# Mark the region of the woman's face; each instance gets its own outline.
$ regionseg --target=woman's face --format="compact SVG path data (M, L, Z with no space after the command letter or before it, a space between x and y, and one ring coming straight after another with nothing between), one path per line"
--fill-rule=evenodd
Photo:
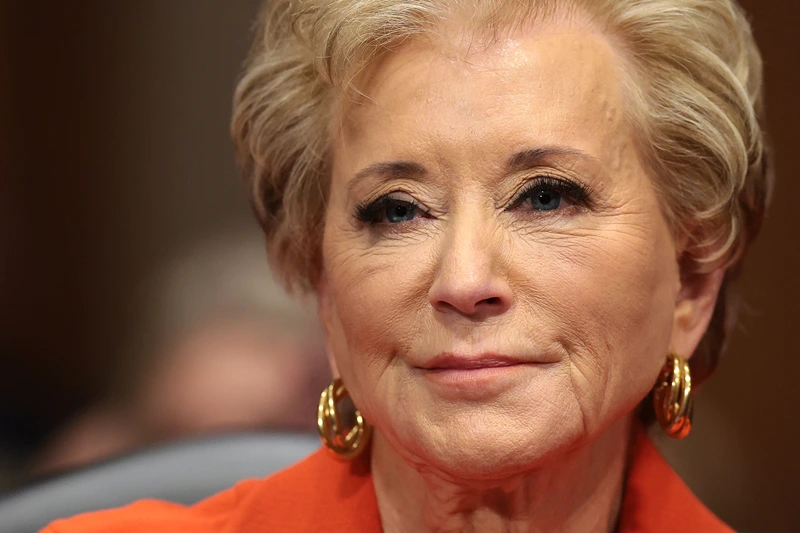
M334 162L323 244L324 273L318 291L335 373L341 375L362 415L411 463L462 477L502 476L538 464L544 457L585 441L636 406L653 385L671 345L676 302L681 289L675 244L662 214L654 187L634 147L634 136L626 120L620 57L602 35L549 25L488 45L411 43L375 64L359 86L366 99L342 106L341 119L334 125Z

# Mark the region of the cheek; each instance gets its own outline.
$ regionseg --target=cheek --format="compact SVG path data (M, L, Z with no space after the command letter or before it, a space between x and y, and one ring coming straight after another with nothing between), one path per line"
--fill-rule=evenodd
M427 308L427 291L433 277L431 241L423 239L371 246L364 234L357 235L334 219L330 221L323 242L323 256L332 312L336 317L327 324L329 338L333 341L333 355L354 399L366 414L369 410L368 398L359 398L361 390L373 390L377 387L393 387L392 383L381 379L388 366L397 363L394 359L396 351L409 351L413 342L424 328Z
M597 228L560 236L537 242L538 260L529 259L531 267L523 274L534 293L531 298L546 315L556 341L568 355L572 385L576 399L587 417L600 423L629 410L643 397L652 385L668 349L678 277L671 236L658 217L644 215L654 211L645 211L636 216L616 216L598 222Z

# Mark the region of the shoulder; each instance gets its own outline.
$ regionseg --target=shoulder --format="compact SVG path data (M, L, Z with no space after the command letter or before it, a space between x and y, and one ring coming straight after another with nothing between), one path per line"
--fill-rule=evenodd
M244 481L234 487L191 506L186 506L158 501L142 501L117 509L90 513L52 523L40 533L128 533L143 531L154 533L185 531L200 533L232 533L261 530L315 531L323 523L334 528L355 528L361 531L380 530L377 506L368 465L361 461L346 464L329 456L321 449L302 461L265 479Z
M230 531L228 524L236 520L238 514L244 511L241 504L256 488L258 484L271 484L268 477L265 481L250 480L239 483L234 487L206 499L192 506L188 506L157 500L142 500L120 508L86 513L68 519L56 520L40 533L130 533L144 531L155 533L179 531L190 531L198 533L218 533Z
M637 428L632 444L630 460L621 515L620 533L736 533L706 507L672 469L649 439L643 428Z
M200 532L211 531L215 530L202 527L202 517L191 512L190 508L165 502L148 500L138 502L118 509L99 511L83 514L72 518L54 521L40 533L98 533L102 532L115 533L125 533L137 531L151 531L155 533L181 530L185 529Z

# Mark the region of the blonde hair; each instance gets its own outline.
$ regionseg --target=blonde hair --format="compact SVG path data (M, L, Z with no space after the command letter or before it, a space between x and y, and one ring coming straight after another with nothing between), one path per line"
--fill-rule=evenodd
M524 23L573 16L587 20L618 42L633 74L627 90L640 150L656 179L664 211L675 234L688 241L681 272L686 277L726 267L728 273L708 332L692 361L696 381L703 381L714 369L735 309L734 282L745 250L760 229L771 186L762 127L762 62L746 17L734 0L273 0L267 3L258 23L258 35L235 95L232 131L243 175L251 190L252 203L266 235L271 263L277 275L292 289L311 290L322 268L320 254L325 205L329 184L329 125L335 100L353 90L353 80L372 60L410 38L433 36L443 25L457 18L477 31L495 33Z

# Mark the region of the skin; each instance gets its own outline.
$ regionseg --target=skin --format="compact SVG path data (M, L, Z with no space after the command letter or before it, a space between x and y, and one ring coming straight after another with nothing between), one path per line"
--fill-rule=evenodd
M333 373L342 377L362 415L375 427L371 462L384 531L613 531L619 510L626 450L634 409L652 387L669 349L691 355L708 324L723 273L682 280L679 269L680 248L666 224L653 183L636 151L622 87L626 64L607 38L582 26L552 23L518 31L499 40L475 46L476 41L453 33L433 42L413 41L378 61L361 80L362 103L343 103L333 129L333 173L323 241L323 271L317 290ZM543 176L579 183L592 191L586 203L563 195L558 209L545 212L515 200L525 185ZM391 225L385 217L366 222L356 219L357 208L385 195L419 204L421 216ZM508 367L443 372L430 367L443 352L462 358L502 354L519 363ZM514 155L538 150L522 166L508 167ZM401 161L414 165L388 167L381 164Z

